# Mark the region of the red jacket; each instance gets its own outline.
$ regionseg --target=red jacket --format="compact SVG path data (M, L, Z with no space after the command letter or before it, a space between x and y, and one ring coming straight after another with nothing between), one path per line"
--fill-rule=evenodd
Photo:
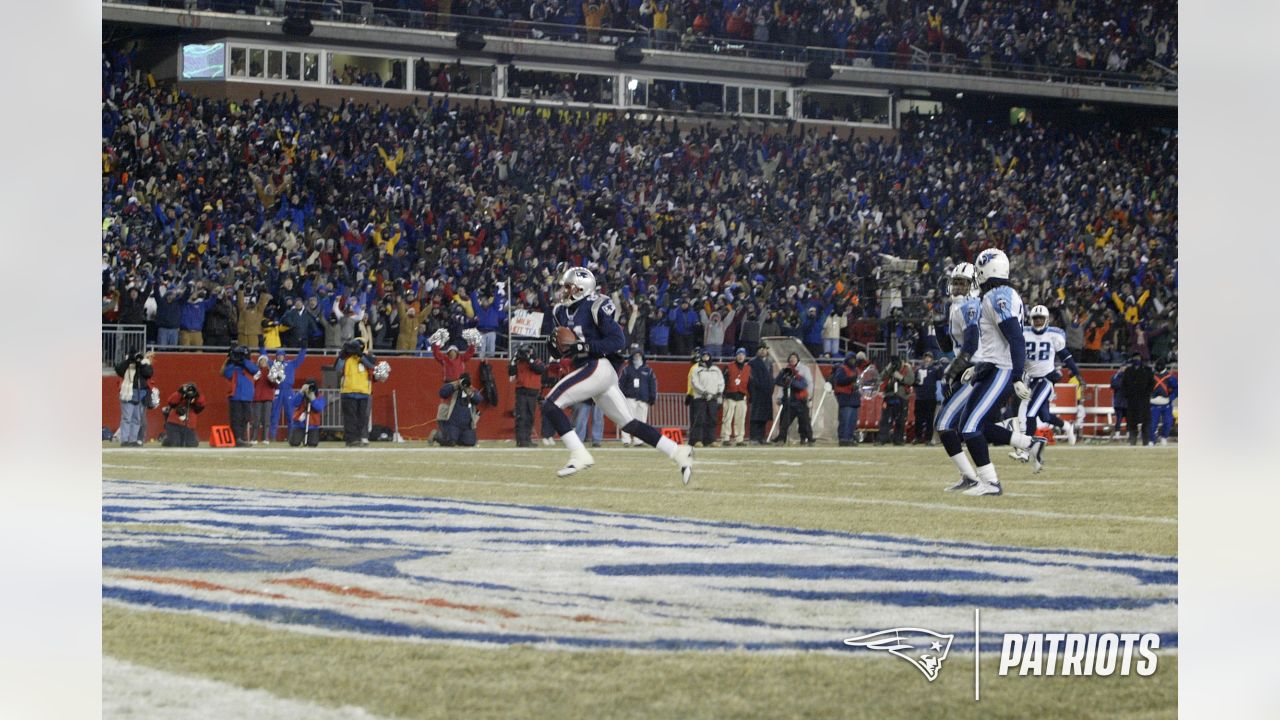
M268 379L268 373L266 369L260 369L254 378L254 391L253 402L273 401L278 386Z
M724 394L726 398L736 400L743 399L747 396L751 373L750 364L744 363L740 368L735 361L729 363L725 371L726 377Z
M196 415L204 410L205 405L203 395L199 394L192 401L187 401L178 391L174 391L168 398L165 404L161 409L165 417L165 422L183 426L195 430L197 426Z
M433 343L431 347L434 358L442 365L445 382L451 382L460 378L466 372L466 362L474 356L475 346L468 346L465 352L460 353L456 359L451 359L443 348Z

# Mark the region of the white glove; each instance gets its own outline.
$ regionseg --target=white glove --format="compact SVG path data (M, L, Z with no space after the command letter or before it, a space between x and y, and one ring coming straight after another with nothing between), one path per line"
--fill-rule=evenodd
M1020 400L1026 400L1030 398L1031 393L1026 383L1021 380L1014 381L1013 388L1015 393Z
M971 366L964 371L960 379L961 383L966 385L970 383L974 375L975 371L975 367Z

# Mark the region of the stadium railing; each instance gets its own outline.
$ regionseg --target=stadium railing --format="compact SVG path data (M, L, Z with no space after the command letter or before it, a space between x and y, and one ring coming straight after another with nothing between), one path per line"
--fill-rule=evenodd
M145 325L116 324L116 325L102 325L102 364L104 368L113 367L116 362L123 357L144 351L146 347L146 335L147 329Z
M1161 66L1149 74L1125 73L966 59L950 53L930 52L917 48L908 54L773 43L704 36L685 44L674 32L575 25L424 12L381 7L363 1L303 2L293 0L260 0L250 6L254 15L304 15L313 20L373 26L454 32L469 30L490 36L577 43L613 45L632 43L654 50L793 62L826 62L834 66L865 67L1065 83L1177 90L1177 74ZM113 4L139 5L245 15L248 3L232 0L114 0Z

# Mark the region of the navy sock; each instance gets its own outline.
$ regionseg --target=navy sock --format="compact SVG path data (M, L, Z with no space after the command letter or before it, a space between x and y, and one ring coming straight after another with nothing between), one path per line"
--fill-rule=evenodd
M988 443L996 445L1009 445L1012 437L1012 431L999 425L994 424L990 424L984 427L983 431L979 434L983 439L984 446ZM966 441L970 440L967 435ZM986 463L977 463L980 465ZM975 456L975 463L977 459Z
M562 436L574 429L573 425L569 420L564 411L560 408L551 400L544 401L542 410L544 418L549 422L558 436Z
M953 457L963 451L963 443L958 432L954 430L946 430L939 433L941 442L948 456Z
M964 435L965 444L968 449L973 462L974 466L980 468L991 463L987 438L981 433L973 433ZM998 428L1004 431L1006 438L1006 443L1011 435L1010 431L1000 428Z
M654 427L638 420L634 419L622 427L622 432L635 436L647 444L656 447L662 436L660 432Z

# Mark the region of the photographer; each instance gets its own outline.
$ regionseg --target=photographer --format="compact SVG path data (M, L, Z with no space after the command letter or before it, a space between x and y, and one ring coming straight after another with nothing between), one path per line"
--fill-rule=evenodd
M892 439L893 445L904 445L907 404L916 380L916 371L903 356L890 360L883 378L881 386L884 402L876 445L885 445Z
M508 366L509 381L515 384L515 418L517 447L534 447L531 437L536 409L539 403L539 395L546 367L534 359L531 345L525 344L519 346Z
M799 364L799 355L793 352L788 356L788 365L780 371L773 384L783 389L780 401L782 409L778 425L778 435L773 442L785 445L791 422L798 419L801 445L814 445L808 402L809 388L813 385L809 369Z
M223 377L231 381L229 395L230 425L237 447L248 447L248 426L251 405L254 398L254 382L257 369L250 360L249 348L239 344L229 351L222 370Z
M195 384L189 382L181 386L168 397L166 404L160 409L165 419L163 447L196 447L200 444L196 432L197 424L195 416L205 409L205 400Z
M477 392L472 389L469 375L463 375L458 380L445 384L439 391L440 398L449 401L442 405L439 417L439 425L435 440L445 447L461 446L473 447L478 443L475 430L479 416L477 408L479 400Z
M320 425L322 421L322 413L326 406L327 402L324 396L320 394L317 381L309 378L301 386L298 391L291 399L288 441L291 446L298 447L304 444L309 447L317 447L320 439Z
M367 440L372 382L371 376L377 361L370 355L366 353L364 341L359 338L354 338L344 343L335 364L341 376L340 396L344 430L344 439L348 447L367 445Z
M869 364L865 353L847 354L842 363L836 367L831 376L831 380L838 405L838 445L844 447L858 445L857 429L859 412L862 398L858 381L862 372Z
M119 434L121 447L141 447L143 439L142 434L143 415L146 410L146 403L149 392L149 381L154 371L152 364L154 352L139 353L123 358L115 364L115 372L121 379L119 394L121 405L121 416Z

